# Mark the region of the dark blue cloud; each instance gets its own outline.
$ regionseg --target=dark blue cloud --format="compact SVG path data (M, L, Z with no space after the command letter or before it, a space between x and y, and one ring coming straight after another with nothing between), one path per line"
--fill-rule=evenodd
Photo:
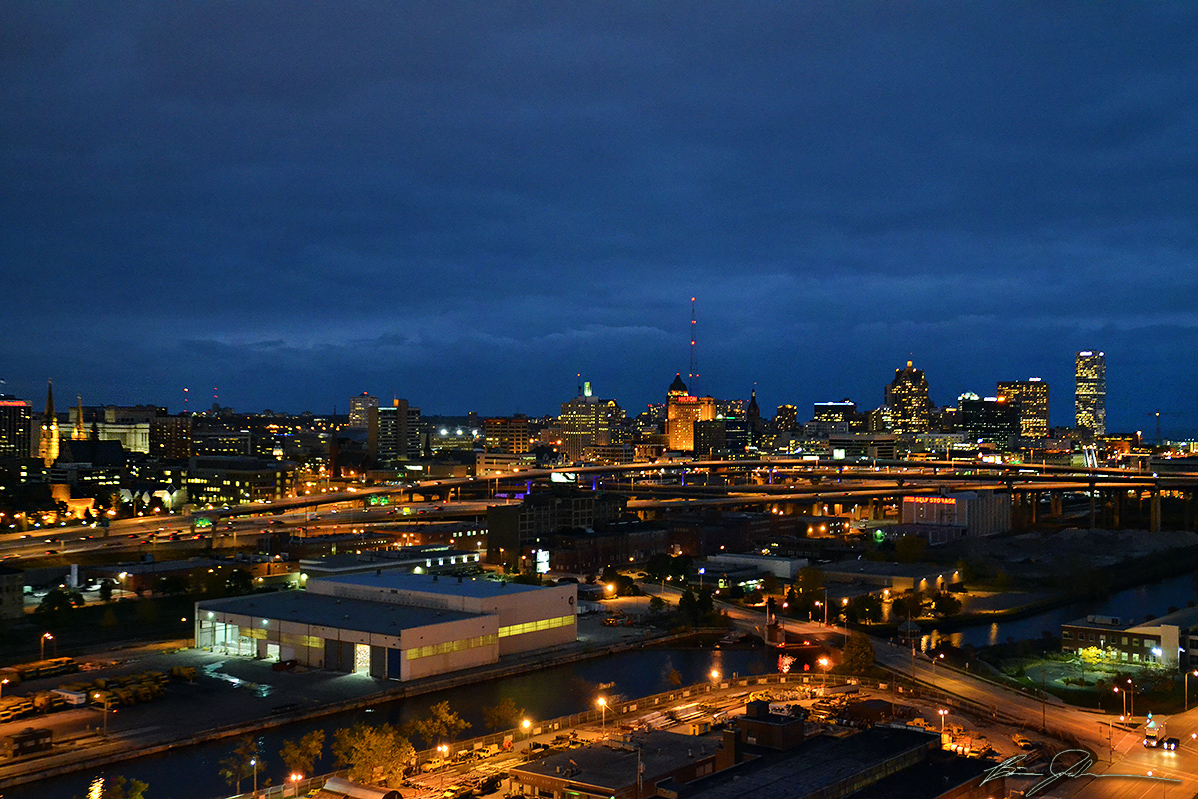
M36 397L46 376L96 402L156 401L177 407L182 386L220 385L222 401L243 408L326 409L363 389L406 396L433 412L546 412L572 393L577 371L634 410L659 399L675 371L687 372L689 297L699 297L701 389L741 397L757 381L764 405L851 396L867 407L881 402L882 386L909 356L926 369L937 402L1035 373L1052 382L1054 422L1072 417L1072 352L1089 347L1108 351L1112 423L1131 430L1159 405L1196 429L1194 354L1198 185L1198 12L1186 4L842 4L612 3L543 7L485 3L198 3L68 6L29 2L0 7L0 272L11 330L0 345L0 367L12 389Z

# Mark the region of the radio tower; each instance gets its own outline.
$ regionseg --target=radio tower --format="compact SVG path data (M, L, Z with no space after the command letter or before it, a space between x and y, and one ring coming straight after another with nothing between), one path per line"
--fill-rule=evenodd
M698 392L696 386L697 370L695 344L696 321L695 308L695 297L691 298L692 305L690 347L689 386L690 392L692 396L698 396Z

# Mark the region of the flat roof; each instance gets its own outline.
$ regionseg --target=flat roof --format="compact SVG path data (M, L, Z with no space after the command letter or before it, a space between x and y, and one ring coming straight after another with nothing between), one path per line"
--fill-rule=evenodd
M544 590L546 587L526 585L512 582L505 583L477 578L457 578L450 576L421 575L385 570L380 573L361 573L321 577L317 580L322 583L365 586L382 589L390 589L476 598L488 598L524 592Z
M921 749L929 750L939 744L939 736L920 731L875 727L844 739L822 736L806 741L793 754L777 758L766 756L716 773L710 777L690 784L698 789L689 794L689 799L721 799L734 795L740 799L775 799L780 796L795 799L815 795L831 786L909 752Z
M310 593L304 590L289 590L229 598L200 601L197 606L200 611L226 612L274 620L316 625L386 635L396 635L403 630L429 626L451 621L483 618L478 615L456 611L422 608L392 603L342 598Z
M639 747L645 778L657 778L683 766L715 755L719 745L718 739L710 736L699 737L661 731L634 734L628 742L614 742L608 745L593 744L513 767L512 772L565 780L579 785L603 788L604 792L620 790L636 783Z

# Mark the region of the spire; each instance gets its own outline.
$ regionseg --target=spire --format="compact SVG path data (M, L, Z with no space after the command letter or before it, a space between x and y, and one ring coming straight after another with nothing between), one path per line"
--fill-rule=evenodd
M52 380L48 384L46 410L40 434L38 456L42 459L44 464L47 468L53 465L59 455L59 430L54 406Z
M668 394L680 394L685 395L687 392L687 386L681 379L680 373L677 373L675 378L668 390Z
M77 399L76 418L72 435L72 440L86 440L87 434L84 423L81 395L77 395Z

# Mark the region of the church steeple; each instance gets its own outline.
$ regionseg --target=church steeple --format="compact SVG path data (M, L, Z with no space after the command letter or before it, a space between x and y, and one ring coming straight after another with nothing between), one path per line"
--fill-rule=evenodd
M81 395L77 396L76 418L72 434L72 440L87 440L87 432L84 423Z
M47 468L53 465L59 454L59 430L54 405L52 380L48 382L47 404L39 441L39 456Z

